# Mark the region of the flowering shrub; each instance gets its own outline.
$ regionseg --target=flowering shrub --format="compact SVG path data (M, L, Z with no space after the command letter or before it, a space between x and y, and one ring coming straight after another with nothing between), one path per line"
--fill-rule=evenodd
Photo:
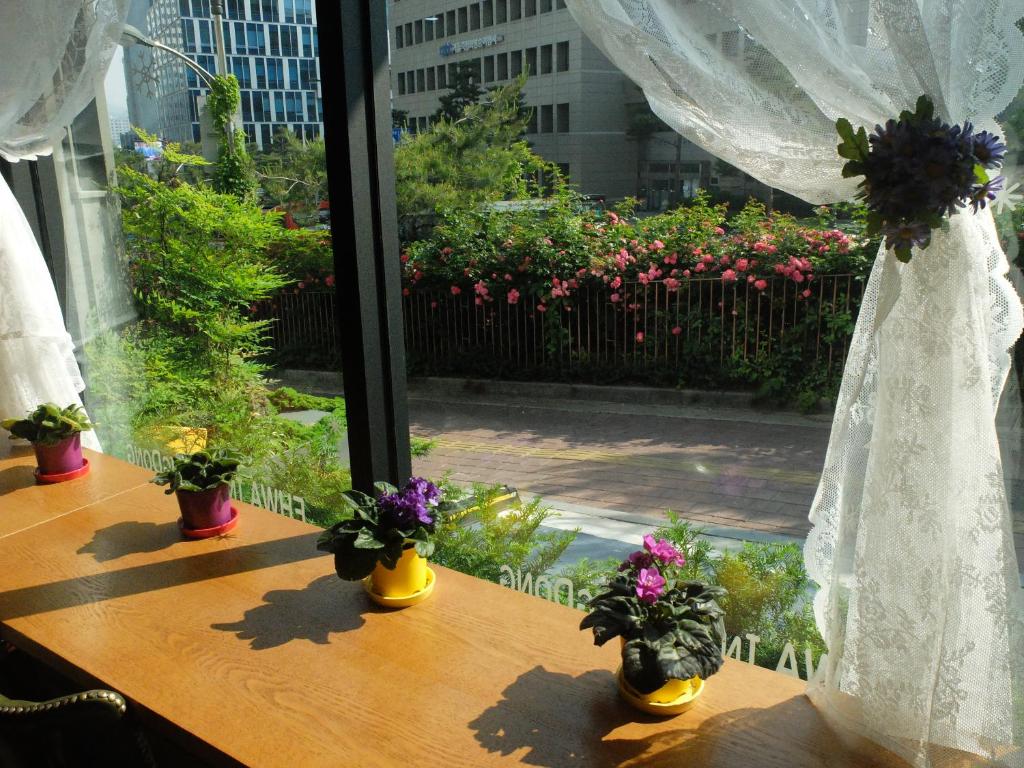
M472 289L476 305L518 303L528 295L537 301L537 312L558 308L570 310L579 291L596 286L605 290L610 303L629 310L633 296L629 285L662 284L671 294L691 279L712 277L726 284L749 283L756 291L765 291L770 277L781 276L801 288L800 297L808 298L819 269L863 269L873 244L865 238L848 235L839 229L808 226L785 214L767 214L763 205L753 200L732 218L727 218L725 205L711 205L706 194L700 193L691 204L647 219L631 220L628 209L603 213L587 209L571 192L562 192L544 208L528 207L521 210L478 209L446 212L431 238L409 244L401 253L406 294L420 290L441 290L456 295Z
M643 549L631 554L619 567L619 573L609 583L606 591L590 601L590 611L580 624L581 629L592 628L597 646L620 636L623 641L623 674L628 684L643 694L654 692L672 679L687 680L696 677L706 678L716 673L722 665L721 645L724 639L723 613L716 600L725 594L725 589L679 578L686 560L671 542L645 535Z

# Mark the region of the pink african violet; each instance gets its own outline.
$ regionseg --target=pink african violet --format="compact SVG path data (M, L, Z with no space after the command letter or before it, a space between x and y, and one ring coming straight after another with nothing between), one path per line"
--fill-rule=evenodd
M666 580L661 575L655 567L643 568L639 571L637 578L636 592L639 599L643 602L650 604L655 603L663 591L666 584Z

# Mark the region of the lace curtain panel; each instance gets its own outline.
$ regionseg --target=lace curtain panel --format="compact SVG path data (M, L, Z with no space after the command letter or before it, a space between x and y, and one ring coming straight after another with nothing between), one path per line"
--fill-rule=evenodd
M0 12L0 155L11 162L49 154L70 123L94 97L101 85L122 31L129 0L35 0L29 3L7 4ZM0 416L21 416L41 402L81 403L79 395L84 386L52 281L46 279L47 267L24 214L4 180L0 177ZM98 449L94 433L83 433L83 444Z
M819 586L815 601L816 618L829 649L808 689L814 703L839 727L873 739L918 766L939 765L950 748L979 754L1003 765L1024 766L1024 607L995 424L996 407L1010 366L1009 349L1022 330L1021 302L1006 279L1007 265L989 211L956 214L906 266L882 248L872 269L845 370L822 478L809 516L814 527L804 547L808 571ZM942 118L1005 135L994 120L1024 82L1024 37L1016 24L1024 14L1022 0L566 0L569 9L592 41L643 90L652 108L673 130L765 183L817 204L853 198L858 180L842 178L834 123L839 116L870 130L929 94Z

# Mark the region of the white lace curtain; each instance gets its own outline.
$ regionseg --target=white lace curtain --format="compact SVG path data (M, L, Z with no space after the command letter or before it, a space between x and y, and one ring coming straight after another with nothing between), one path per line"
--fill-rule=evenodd
M979 754L1006 765L1024 765L1024 610L995 426L995 408L1009 368L1008 350L1021 331L1021 303L1005 278L1007 266L988 211L979 215L959 214L906 266L881 249L872 270L848 359L821 483L810 513L813 528L805 547L806 566L819 587L815 614L830 651L808 689L813 700L835 724L870 737L921 767L936 763L947 747ZM656 115L690 140L760 180L816 204L852 198L857 181L841 179L834 122L840 115L871 129L929 94L942 118L1004 133L993 121L1024 82L1024 38L1015 23L1024 15L1022 0L566 0L588 37L643 90Z
M123 28L129 0L35 0L24 3L6 3L0 10L0 155L11 162L49 154L75 116L94 98L103 80ZM56 295L42 255L22 211L4 180L0 177L0 417L20 416L41 402L81 403L79 395L84 386ZM91 447L98 448L94 433L85 433L82 440Z

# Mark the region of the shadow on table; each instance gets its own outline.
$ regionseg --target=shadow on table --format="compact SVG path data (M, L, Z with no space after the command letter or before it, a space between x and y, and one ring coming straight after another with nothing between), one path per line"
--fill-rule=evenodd
M363 613L370 609L361 595L341 595L346 591L362 591L358 584L343 582L332 574L315 579L303 589L270 591L263 596L264 603L246 611L242 619L229 623L214 623L210 628L235 633L239 640L247 640L253 650L263 650L280 646L295 640L306 640L319 644L327 644L332 634L358 629L364 624Z
M34 466L24 465L16 465L0 470L0 490L0 496L19 489L36 485L34 473Z
M65 579L0 591L0 620L6 621L21 617L109 600L182 585L220 578L317 558L323 558L325 571L331 568L329 559L315 548L319 530L295 536L191 554L188 542L178 549L168 549L176 556L157 562L119 568L108 566L109 570L90 574L84 579L76 575Z
M479 744L490 752L508 756L526 748L517 758L522 763L543 768L635 766L646 768L678 768L682 766L757 766L761 768L821 768L825 766L849 766L887 768L907 765L875 745L844 746L807 699L799 695L773 707L736 709L700 720L696 709L675 718L658 718L633 710L619 698L613 673L599 669L576 677L550 672L539 666L520 676L502 692L502 699L469 724Z
M93 554L98 562L107 562L130 554L151 553L165 549L182 540L177 523L169 522L160 524L148 522L124 521L96 530L92 540L77 550L77 554Z

